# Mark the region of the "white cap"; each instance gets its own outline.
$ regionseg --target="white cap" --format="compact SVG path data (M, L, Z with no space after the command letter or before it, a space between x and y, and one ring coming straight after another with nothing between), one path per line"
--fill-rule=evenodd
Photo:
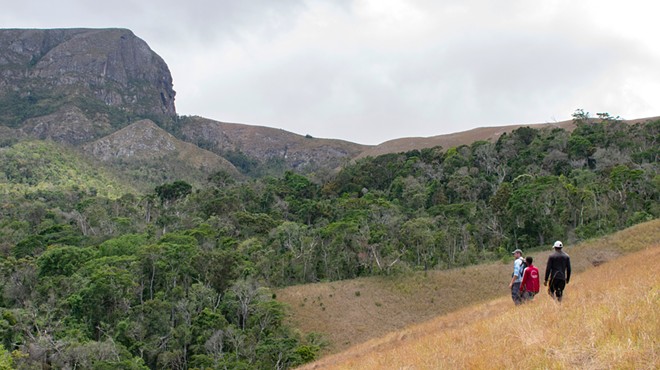
M562 242L560 241L556 241L553 246L553 248L562 248L563 246Z

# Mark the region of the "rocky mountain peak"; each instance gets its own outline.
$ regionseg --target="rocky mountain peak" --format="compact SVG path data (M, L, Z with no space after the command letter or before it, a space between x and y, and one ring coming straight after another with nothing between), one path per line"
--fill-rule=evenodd
M0 119L13 120L9 125L18 127L25 119L45 113L53 113L53 109L72 102L88 113L112 115L120 112L132 116L176 116L171 72L163 59L150 49L148 44L127 29L0 29L0 104L19 103L23 109L15 114L0 113ZM46 106L52 110L44 112Z

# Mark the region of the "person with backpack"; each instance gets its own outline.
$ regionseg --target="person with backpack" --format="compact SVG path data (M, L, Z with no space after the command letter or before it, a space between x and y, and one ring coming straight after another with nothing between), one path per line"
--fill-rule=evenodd
M509 286L511 290L511 294L513 302L517 305L521 304L523 302L520 293L520 286L522 281L522 277L525 266L524 265L524 260L522 257L522 252L520 249L516 249L512 254L514 255L514 267L512 277Z
M520 287L520 292L523 302L533 300L534 296L539 292L540 288L540 284L539 273L537 267L533 265L533 259L530 255L525 258L527 268L524 269L524 271Z
M570 257L562 249L564 244L560 241L556 241L553 246L554 252L548 258L545 274L544 286L548 286L548 279L550 279L548 289L548 293L559 302L561 302L563 297L563 291L569 282L571 275Z

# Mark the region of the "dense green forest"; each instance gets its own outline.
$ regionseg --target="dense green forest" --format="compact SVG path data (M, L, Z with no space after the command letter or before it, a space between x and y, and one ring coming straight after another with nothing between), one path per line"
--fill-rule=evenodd
M44 142L14 143L0 150L0 368L11 361L16 368L175 369L210 368L288 368L313 360L323 344L322 335L303 336L285 324L286 307L278 303L270 288L297 284L430 269L444 269L508 257L512 249L545 246L557 239L573 242L602 235L660 216L660 176L658 172L660 121L630 125L604 113L594 120L578 109L573 130L520 128L494 142L478 142L454 148L434 148L361 159L347 166L325 183L290 171L281 176L237 181L222 171L208 178L206 187L192 188L189 179L160 184L147 194L139 194L92 165L71 165L68 151L59 152Z

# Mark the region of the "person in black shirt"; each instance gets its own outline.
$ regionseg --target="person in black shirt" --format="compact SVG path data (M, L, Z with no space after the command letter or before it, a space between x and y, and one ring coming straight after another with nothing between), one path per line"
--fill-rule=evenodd
M555 252L550 255L548 259L545 273L544 286L548 286L548 279L550 279L550 284L548 292L551 296L561 303L563 295L563 291L565 287L569 282L571 273L570 257L562 250L563 246L562 241L556 241L553 246Z

